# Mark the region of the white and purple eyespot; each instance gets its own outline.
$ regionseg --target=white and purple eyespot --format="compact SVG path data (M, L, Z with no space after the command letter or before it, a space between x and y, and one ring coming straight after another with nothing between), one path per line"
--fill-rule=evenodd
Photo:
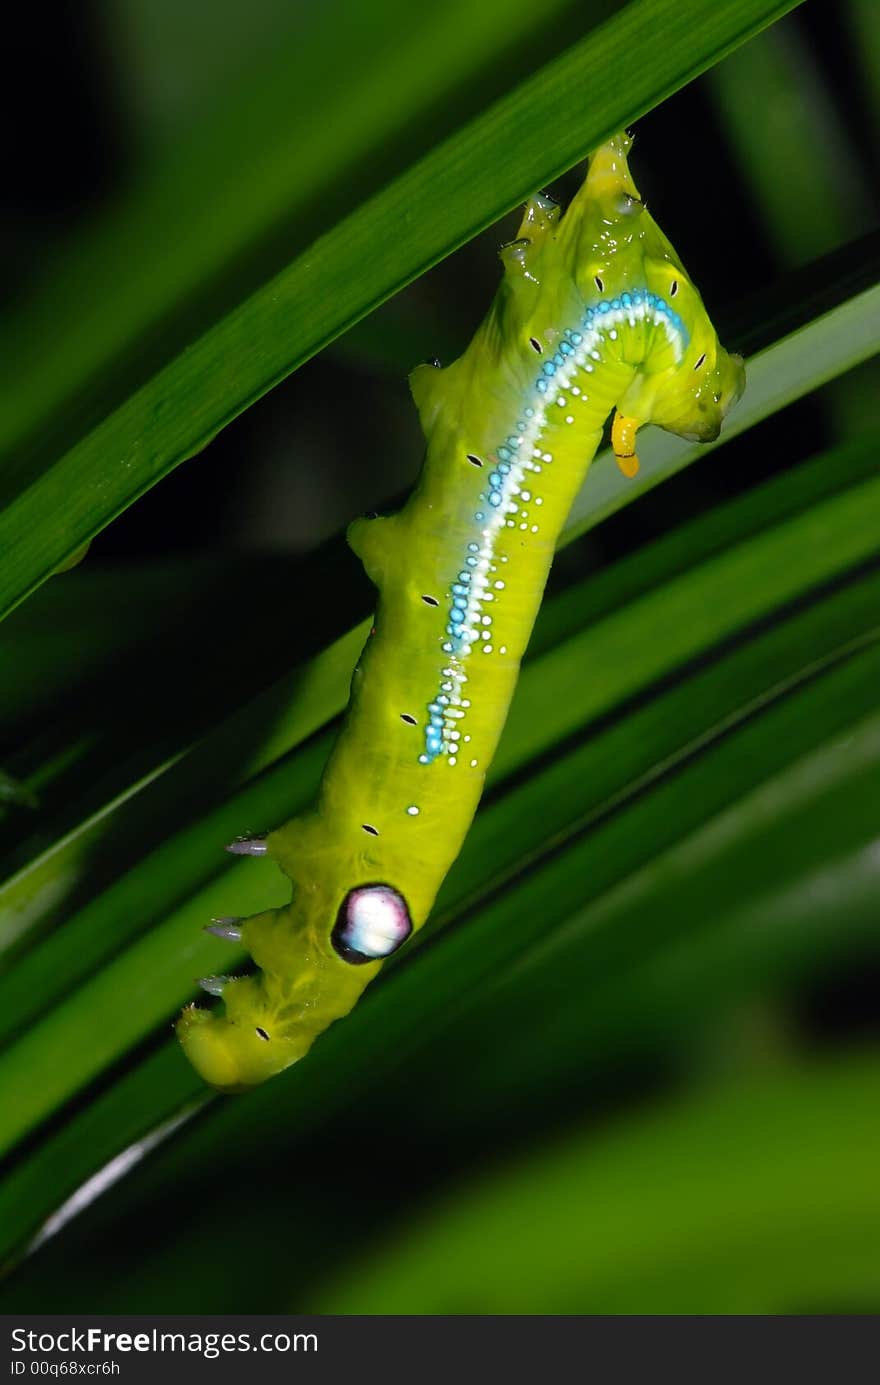
M412 923L406 901L400 893L387 884L377 883L355 887L348 892L340 908L331 936L331 942L338 955L346 962L357 965L363 964L390 956L406 941L412 931Z

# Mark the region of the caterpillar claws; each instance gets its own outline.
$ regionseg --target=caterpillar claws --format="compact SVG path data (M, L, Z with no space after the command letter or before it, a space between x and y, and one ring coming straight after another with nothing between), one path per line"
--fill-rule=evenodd
M198 985L210 995L219 997L232 979L229 975L215 975L206 977L198 978Z
M261 856L267 854L267 845L264 839L242 837L236 839L225 847L226 852L238 855Z
M203 927L205 931L223 940L237 942L241 940L242 932L240 925L242 921L241 917L225 916L213 918L211 923Z

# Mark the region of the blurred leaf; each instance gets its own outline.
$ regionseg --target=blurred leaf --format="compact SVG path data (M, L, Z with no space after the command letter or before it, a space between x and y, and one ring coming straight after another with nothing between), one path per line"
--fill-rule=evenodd
M11 804L19 807L24 806L32 808L36 807L37 803L36 797L31 790L0 768L0 804Z
M880 1233L880 1194L875 1173L875 1153L880 1135L880 1062L873 1052L802 1070L782 1071L745 1085L685 1099L673 1106L622 1120L605 1133L585 1132L470 1187L464 1187L376 1252L356 1259L338 1278L296 1302L296 1311L354 1314L413 1313L769 1314L820 1311L827 1305L874 1312L880 1300L880 1267L875 1253Z
M750 191L753 209L762 218L781 265L804 264L871 229L877 220L871 185L859 168L818 63L801 32L794 25L777 25L714 67L708 79L742 179ZM761 121L754 120L754 109L761 109ZM742 100L743 91L751 93L748 104Z
M880 29L877 24L877 15L874 0L847 0L842 10L851 37L852 49L858 56L854 78L860 87L872 128L868 134L874 133L874 143L880 131Z

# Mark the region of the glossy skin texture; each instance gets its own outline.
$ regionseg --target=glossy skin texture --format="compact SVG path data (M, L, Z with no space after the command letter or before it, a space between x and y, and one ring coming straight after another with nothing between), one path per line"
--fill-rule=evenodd
M184 1050L209 1083L231 1091L259 1082L301 1058L320 1031L349 1011L381 965L360 949L390 951L422 925L469 829L507 713L561 528L614 409L613 445L625 474L636 473L635 430L649 422L690 438L713 439L744 384L743 363L723 348L676 254L642 205L627 166L628 137L618 136L593 155L584 185L561 220L556 207L542 196L529 201L517 240L503 250L504 278L489 313L464 355L447 369L419 366L410 381L429 447L417 488L399 515L353 523L348 538L379 591L375 629L354 672L347 719L327 765L316 809L267 835L267 853L294 883L291 905L243 921L240 936L262 973L212 984L224 1001L222 1014L188 1006L177 1025Z

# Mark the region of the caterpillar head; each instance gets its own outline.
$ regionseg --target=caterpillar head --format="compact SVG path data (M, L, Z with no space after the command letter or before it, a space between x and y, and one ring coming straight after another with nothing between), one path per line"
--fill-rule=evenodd
M648 291L653 295L655 325L646 339L646 352L631 392L620 407L630 409L640 421L652 423L692 441L709 442L717 438L726 415L742 395L745 385L745 371L742 357L723 348L701 298L672 247L656 226L643 266Z
M636 427L650 423L694 442L712 442L718 437L725 417L742 395L745 385L745 370L742 356L727 351L721 344L700 302L699 307L689 314L689 327L685 329L680 340L674 343L661 326L653 329L653 340L630 387L618 405L620 412L631 417ZM681 285L684 275L680 273L677 280Z
M671 389L659 392L650 421L691 441L704 442L714 441L719 435L723 421L729 411L742 395L745 385L745 371L742 357L716 345L715 361L711 361L708 352L701 365L699 356L692 368L698 379L689 390Z
M701 299L677 253L640 200L628 167L629 136L617 136L601 147L591 159L585 183L563 220L563 241L566 233L575 258L573 273L586 302L595 302L597 294L614 327L617 359L636 368L634 381L617 406L620 414L629 421L631 432L649 422L693 441L710 442L718 436L726 414L742 395L746 377L742 358L723 349Z

